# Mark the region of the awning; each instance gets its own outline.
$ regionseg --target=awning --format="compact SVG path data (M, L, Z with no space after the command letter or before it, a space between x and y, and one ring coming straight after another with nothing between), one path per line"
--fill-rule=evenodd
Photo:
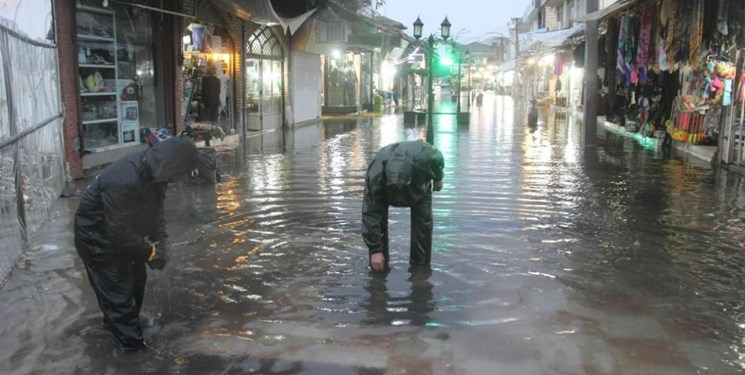
M305 23L309 17L313 15L319 8L315 8L299 16L292 18L284 18L280 17L281 22L280 22L285 30L289 29L291 35Z
M292 35L318 8L309 11L297 17L291 18L285 18L281 17L275 12L270 0L215 0L218 6L226 12L235 15L243 20L268 26L272 26L281 25L284 30L289 30Z
M527 42L522 46L520 50L542 52L558 48L563 46L566 41L575 36L584 32L585 28L585 24L579 23L568 29L549 32L536 32L528 34Z
M579 22L584 23L590 21L595 21L604 19L610 16L622 11L626 9L638 1L636 0L622 0L603 9L587 14L588 15L572 20L575 22Z

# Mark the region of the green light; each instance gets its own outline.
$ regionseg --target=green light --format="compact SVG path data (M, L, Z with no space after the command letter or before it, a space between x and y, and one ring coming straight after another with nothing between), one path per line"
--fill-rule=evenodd
M449 66L453 65L453 61L452 57L448 56L443 56L440 60L440 64L443 66Z
M606 127L615 133L633 139L639 143L644 149L652 151L656 151L658 148L658 140L653 137L646 137L636 132L630 132L621 127L615 126L611 126L606 123L603 123Z
M438 323L434 322L429 322L425 323L425 326L428 327L438 327L442 326Z

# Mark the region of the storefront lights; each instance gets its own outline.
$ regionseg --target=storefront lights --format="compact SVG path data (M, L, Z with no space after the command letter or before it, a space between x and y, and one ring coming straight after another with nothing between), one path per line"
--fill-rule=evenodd
M230 60L230 55L225 53L222 54L218 53L213 53L211 56L212 60L217 61L221 61L227 64Z

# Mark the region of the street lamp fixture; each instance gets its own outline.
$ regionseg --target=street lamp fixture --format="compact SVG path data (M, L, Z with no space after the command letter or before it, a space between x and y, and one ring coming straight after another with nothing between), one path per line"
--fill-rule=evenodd
M417 18L413 25L414 29L414 37L418 40L421 38L422 34L423 23L419 17L417 17Z
M427 142L434 145L434 136L433 113L434 102L433 81L433 59L435 42L436 42L434 35L431 34L427 39L428 43L427 60L428 77L427 90L428 94L427 115ZM450 32L451 24L446 16L441 25L441 37L445 42L450 36ZM415 39L419 40L422 36L423 23L418 16L416 20L413 24L414 34Z
M446 16L442 23L441 24L441 35L444 40L448 39L450 35L450 32L451 24Z

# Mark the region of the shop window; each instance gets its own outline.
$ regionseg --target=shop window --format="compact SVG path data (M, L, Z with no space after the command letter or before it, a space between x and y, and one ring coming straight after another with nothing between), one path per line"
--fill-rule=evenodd
M81 1L77 8L76 17L78 68L80 92L81 130L84 147L92 151L103 147L140 143L140 126L154 126L157 118L156 64L154 58L151 12L114 3L102 9L99 1Z
M283 67L282 63L283 53L281 44L268 27L262 25L248 37L245 48L247 58L244 64L245 74L245 106L248 113L272 114L281 112Z
M184 124L188 125L196 121L218 124L227 132L233 130L232 99L232 81L233 63L232 56L233 46L228 32L222 27L200 22L193 22L186 27L182 34L182 52L184 58L182 72L183 94L182 112L184 116Z
M357 98L358 72L355 66L355 55L350 53L338 56L332 56L327 59L326 74L326 85L327 91L325 95L327 106L341 106L348 107L357 105Z

